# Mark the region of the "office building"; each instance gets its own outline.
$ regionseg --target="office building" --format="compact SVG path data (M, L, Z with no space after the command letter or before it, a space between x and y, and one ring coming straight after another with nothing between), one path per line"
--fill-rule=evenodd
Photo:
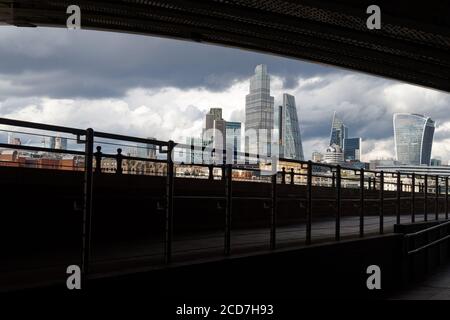
M209 112L205 117L205 127L203 133L203 141L213 141L212 147L216 149L220 152L219 150L225 149L226 145L226 121L222 117L222 108L211 108Z
M56 149L63 150L67 150L67 138L59 137L54 137L54 148Z
M347 161L360 161L361 159L361 147L362 143L361 138L347 138L345 139L344 140L344 160Z
M270 95L270 77L267 71L267 65L258 65L255 70L255 74L250 81L250 92L246 97L245 122L246 136L245 147L245 151L252 154L260 154L270 156L271 154L272 131L274 127L274 97Z
M228 153L232 160L232 163L236 164L238 161L239 157L236 153L241 152L241 123L239 122L226 122L226 148Z
M300 129L299 124L295 100L294 96L285 93L283 96L283 105L279 106L278 125L280 155L280 158L299 160L304 160Z
M326 149L326 152L324 156L323 162L331 164L342 164L344 161L344 154L341 147L339 145L333 144Z
M393 117L395 148L396 157L400 164L407 165L430 165L432 146L435 128L435 122L431 119L418 114L396 113Z
M339 146L342 150L344 147L344 140L347 138L348 134L348 129L344 124L342 120L336 115L336 111L335 110L333 117L331 130L330 137L330 141L329 146L334 145L332 144Z

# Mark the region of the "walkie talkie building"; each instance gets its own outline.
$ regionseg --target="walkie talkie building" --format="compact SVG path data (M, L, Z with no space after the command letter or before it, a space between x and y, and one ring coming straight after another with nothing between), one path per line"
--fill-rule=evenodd
M414 165L430 165L432 146L435 128L435 122L430 118L418 114L396 113L393 117L394 133L396 158L401 164Z

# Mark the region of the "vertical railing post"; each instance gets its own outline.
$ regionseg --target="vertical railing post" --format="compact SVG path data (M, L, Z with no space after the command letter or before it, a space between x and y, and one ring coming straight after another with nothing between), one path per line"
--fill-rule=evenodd
M224 253L227 257L231 252L231 229L232 207L232 164L227 164L226 167L226 176L225 185L226 199L225 222L224 245Z
M449 177L447 176L445 180L445 218L448 219L449 213L449 205L448 201L449 187Z
M95 173L101 173L101 165L102 157L101 146L97 146L96 149L97 150L94 154L95 158Z
M428 175L425 175L424 188L423 190L424 194L424 221L428 221Z
M209 165L208 168L208 178L210 181L214 180L214 178L213 171L214 169L213 165Z
M364 237L364 206L365 186L365 171L363 167L360 171L360 218L360 237Z
M439 177L437 174L435 177L435 212L435 219L438 220L439 218L439 192L440 194L439 185Z
M270 243L270 248L275 250L276 246L276 236L277 214L277 173L275 173L272 177L272 195L271 193L272 198L271 219L270 224L271 222Z
M172 141L168 141L167 158L167 165L166 188L166 206L165 229L165 261L168 265L172 260L173 233L173 222L174 188L174 168L173 155L175 143Z
M400 224L401 220L401 199L402 187L401 174L398 170L397 175L397 191L396 210L396 223L399 224Z
M221 168L222 172L221 170L221 180L224 181L225 181L227 176L226 170L226 166L224 163Z
M337 164L336 171L336 196L337 208L336 212L335 233L335 240L338 241L340 240L340 232L341 212L341 166Z
M286 183L286 172L285 167L282 167L282 176L281 183L284 184Z
M89 275L89 266L91 255L91 229L93 205L92 206L93 196L93 157L94 135L93 129L89 128L86 130L85 153L85 159L84 186L83 217L82 240L82 260L81 264L82 280L82 288L86 288L88 275Z
M412 174L411 183L411 222L414 223L415 221L415 177L416 177L415 173Z
M379 217L379 230L380 234L383 234L384 232L384 173L382 170L380 173L380 180L379 185L380 183L379 198L380 196L379 203L380 203L379 212L380 216Z
M308 161L307 178L307 205L306 216L307 220L306 231L306 240L305 240L307 245L311 244L312 234L311 236L312 222L312 161Z
M122 165L123 161L122 149L120 148L117 149L116 162L116 174L121 174L123 173L123 169Z
M293 185L294 183L294 170L295 169L291 168L290 173L290 184Z

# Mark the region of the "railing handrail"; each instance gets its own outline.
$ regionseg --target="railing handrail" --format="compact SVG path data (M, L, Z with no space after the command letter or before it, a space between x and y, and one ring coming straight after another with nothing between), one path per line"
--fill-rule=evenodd
M429 227L425 229L412 233L406 234L405 236L406 238L410 238L414 237L427 233L431 231L445 227L450 225L450 221L445 222L441 223L440 223L434 226Z
M395 172L391 171L373 170L360 168L349 167L344 164L337 164L318 163L310 161L280 158L276 161L301 165L301 168L306 170L308 165L328 168L332 171L337 170L353 171L355 175L360 174L363 169L365 174L374 174L377 178L381 173L390 175L394 178L397 174L408 178L425 179L436 176L436 175L405 173L398 171ZM68 133L76 135L80 143L84 143L84 141L80 141L78 137L86 135L87 129L81 129L69 127L44 124L40 123L4 118L0 118L0 125L5 125L35 129L40 130ZM142 138L125 135L94 131L94 137L123 141L128 141L140 143L150 144L161 147L170 145L170 141L163 141L155 139ZM39 151L53 153L69 154L84 155L86 152L74 150L67 150L8 144L0 143L0 148L6 148ZM233 156L245 157L244 162L245 163L232 164L233 166L240 165L246 165L245 160L256 159L272 159L272 157L260 155L252 154L245 152L238 151L233 153ZM134 157L122 155L123 159L147 161L152 162L164 162L165 160ZM223 168L224 164L206 163L192 163L191 165L195 166L206 167L210 166ZM178 143L173 142L174 147L190 150L195 145ZM227 149L221 149L211 148L212 152L219 153L225 153ZM438 176L438 181L445 182L448 177ZM306 176L306 173L294 173L295 176ZM198 146L203 150L211 147ZM178 163L181 165L187 165L190 163ZM350 180L344 176L341 180ZM113 155L109 155L103 154L107 157L113 157ZM312 175L315 177L322 177L319 175ZM286 176L292 173L285 172ZM261 169L248 169L252 171ZM420 183L414 185L420 187ZM403 185L413 185L405 183ZM252 161L251 164L257 164ZM240 169L245 171L245 168ZM388 184L391 182L384 182Z
M29 128L48 131L54 131L59 132L70 133L76 135L86 135L86 130L81 129L62 126L51 125L33 122L4 118L0 118L0 125L7 125L19 127Z
M136 137L125 135L108 133L96 131L94 131L94 137L98 137L102 138L115 140L126 141L141 143L150 144L161 146L168 146L170 142L166 141L160 141L162 140L144 138Z

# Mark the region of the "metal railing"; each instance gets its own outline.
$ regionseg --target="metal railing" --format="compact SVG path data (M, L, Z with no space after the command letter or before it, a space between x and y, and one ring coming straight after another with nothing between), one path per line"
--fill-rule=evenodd
M406 252L408 256L410 256L418 253L435 246L441 243L450 239L450 221L448 221L416 232L405 235L406 240ZM416 240L420 237L425 236L425 244L418 247L416 245ZM436 239L431 239L430 235L437 230L439 234ZM414 247L411 249L409 248Z
M213 170L219 169L222 173L220 178L223 182L223 196L215 197L225 202L224 215L223 252L226 257L232 253L231 236L231 221L233 213L233 201L257 199L264 201L270 209L269 246L271 250L278 247L277 235L278 205L284 201L296 201L306 210L305 235L304 243L309 246L312 242L314 203L327 202L331 204L335 212L334 240L339 241L342 237L342 227L343 204L350 202L358 209L359 226L358 235L363 238L366 234L365 226L366 212L369 206L376 205L378 212L378 234L385 233L385 207L395 206L395 223L400 224L402 215L402 205L409 205L410 222L416 222L418 201L423 200L423 209L424 221L428 220L430 200L434 200L434 213L437 221L442 213L448 219L449 176L439 176L420 175L413 173L387 172L353 168L343 166L286 159L278 159L285 165L268 179L260 179L271 184L270 194L258 197L239 197L233 195L233 172L250 172L254 174L262 173L259 167L234 164L210 163L198 163L190 165L208 170L208 180L214 180ZM67 150L33 146L0 143L0 148L49 153L70 154L84 157L83 225L82 270L85 280L89 272L91 253L91 231L93 192L93 182L98 174L102 174L102 161L107 158L115 159L115 174L120 175L126 174L122 167L124 161L140 161L161 164L166 178L165 195L165 218L164 259L167 264L171 262L173 257L174 209L174 200L182 198L196 198L174 193L174 181L176 174L176 167L183 167L189 164L176 163L172 157L175 148L192 149L190 145L178 144L172 141L162 141L94 131L90 129L85 130L0 118L0 125L56 132L75 136L74 140L80 148ZM121 149L117 149L117 154L103 153L100 144L109 143L105 140L117 141L111 145L126 141L156 146L160 155L165 155L165 159L151 159L137 156L123 155ZM279 196L280 185L304 185L306 189L304 195L285 198ZM315 197L314 188L323 185L335 191L331 198ZM349 198L343 194L344 188L358 191L357 197ZM264 160L264 157L239 152L234 154L242 157ZM297 172L293 168L286 170L287 165L296 166Z

